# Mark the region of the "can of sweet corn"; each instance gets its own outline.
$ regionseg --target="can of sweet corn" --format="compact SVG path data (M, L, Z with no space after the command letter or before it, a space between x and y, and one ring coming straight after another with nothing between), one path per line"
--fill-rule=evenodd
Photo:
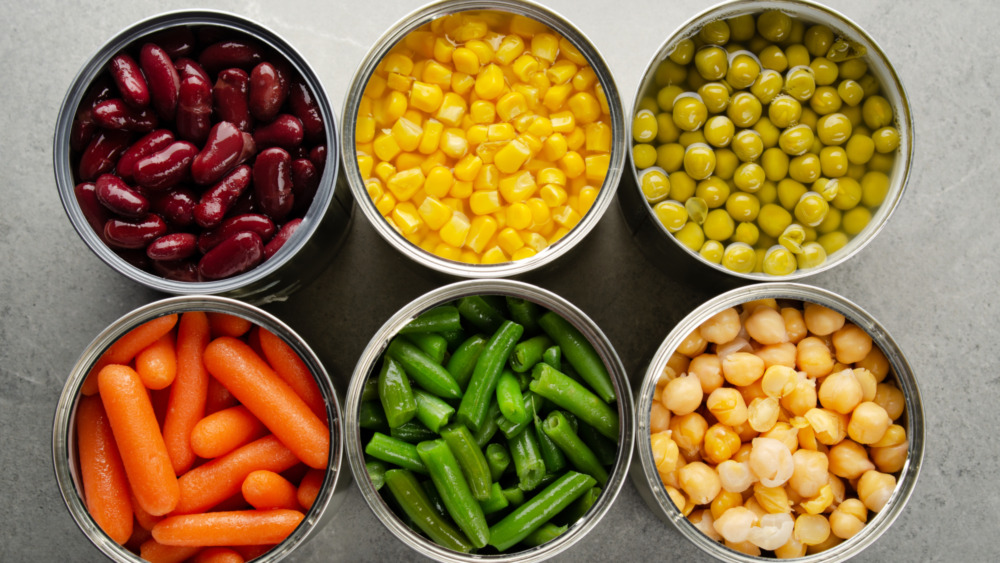
M800 544L803 553L787 556L810 562L849 560L875 542L900 515L914 490L923 459L925 445L923 408L916 378L902 351L884 327L869 313L848 299L830 291L804 284L784 282L767 282L733 289L704 303L689 314L670 331L648 364L635 399L637 424L635 445L637 462L632 465L631 478L648 506L661 520L671 523L682 535L700 549L721 561L746 563L772 560L766 556L756 556L732 549L716 537L712 538L687 517L702 506L679 508L668 489L668 482L678 483L659 472L652 445L654 403L662 408L659 394L664 387L664 378L682 376L689 357L677 352L692 342L691 338L709 320L725 311L734 310L750 304L761 307L794 307L800 304L816 304L842 315L846 322L862 329L871 339L872 347L880 350L883 357L884 383L900 391L905 404L895 422L905 433L907 450L905 460L897 471L891 471L895 485L884 505L868 514L866 522L847 539L839 539L830 533L829 540L838 540L822 551L813 551ZM708 344L707 355L725 354L727 345ZM759 349L763 346L754 342L740 349ZM734 339L751 340L744 331ZM822 404L821 384L816 384ZM746 325L746 309L740 319ZM791 513L793 520L800 512L796 511ZM671 420L682 417L671 413ZM838 505L832 504L826 515ZM710 456L700 449L707 461ZM786 420L793 414L786 412Z
M914 147L912 118L906 92L887 55L867 32L848 17L828 7L805 0L776 0L763 2L725 2L705 10L678 27L655 53L639 83L629 120L630 160L618 197L622 213L637 243L650 260L674 275L727 288L752 282L801 279L828 270L858 254L883 228L902 197L908 180ZM843 161L841 171L826 169L827 157L816 147L802 155L795 183L780 184L786 174L769 172L768 155L733 156L734 142L695 138L702 130L688 131L672 122L656 130L675 129L674 133L642 139L635 120L645 109L651 118L659 111L670 121L673 96L665 108L656 97L667 89L697 88L698 92L682 93L683 97L701 99L702 87L671 71L687 72L675 59L695 67L694 55L709 48L719 49L720 40L723 48L733 48L732 60L741 55L774 75L767 78L780 82L796 70L814 77L822 60L824 73L851 58L851 87L883 97L893 114L887 122L898 134L898 145L886 154L875 151L877 173L864 180L861 165L845 158L843 148L852 149L842 139L832 143L830 162ZM838 54L813 59L799 41L788 68L781 69L752 51L766 46L783 61L790 40L773 37L774 43L754 33L753 18L746 37L730 36L726 27L725 39L703 39L712 26L766 13L782 14L800 39L804 30L824 25ZM715 174L703 179L680 162L690 144L700 142L729 157L725 166L720 155ZM830 208L830 221L810 223L806 213L798 215L799 190L819 193L831 203L813 202L823 209ZM756 92L790 99L787 83L781 91L766 93L769 87L755 84L738 94L725 78L707 81L698 71L697 83L722 86L726 100ZM736 182L732 170L745 161L761 175L762 185L753 180ZM865 128L861 104L850 107L844 102L842 113L848 113L856 131ZM765 140L770 135L763 127L747 123L736 126L735 133L747 131ZM780 217L778 230L770 233L757 218L771 212ZM770 269L764 269L765 254L776 247L781 260ZM734 113L721 106L710 111L707 118L725 120ZM817 113L803 100L803 116L811 112L812 121L802 118L815 131ZM831 92L847 79L835 76L833 83L815 82ZM778 137L765 104L761 121ZM744 253L750 260L725 258L731 247ZM863 187L872 194L861 196L863 206L852 200ZM796 166L796 156L783 157L785 168ZM777 140L772 138L761 148L775 147ZM796 67L790 66L803 54L807 58ZM674 52L679 47L690 51L684 56ZM840 198L832 180L840 180ZM715 218L725 220L709 227ZM800 123L797 116L789 125Z
M377 41L357 70L346 95L341 140L344 176L362 211L383 240L412 261L448 278L516 277L550 266L576 246L595 226L611 202L626 161L624 112L610 69L588 37L565 18L543 6L525 0L480 1L446 0L424 6L402 19ZM463 30L452 30L449 20L475 13L476 22ZM535 42L534 29L544 40Z
M325 405L330 437L327 471L311 508L305 511L305 517L287 538L259 557L258 561L278 562L291 555L331 520L350 483L350 474L343 474L343 422L341 410L342 391L335 388L322 362L303 339L282 321L259 308L241 301L219 296L198 295L169 297L143 306L124 315L104 329L86 348L71 370L55 408L52 436L52 453L55 476L63 499L74 521L92 544L113 561L138 563L144 560L105 533L88 511L78 453L77 415L83 395L84 383L104 352L123 336L144 323L169 315L182 315L187 312L221 313L236 316L272 333L291 347L314 377Z
M418 553L431 559L453 563L467 563L485 560L508 562L535 562L545 560L569 549L596 527L616 499L626 478L632 455L634 420L631 390L626 371L611 343L595 322L574 305L558 295L542 288L521 281L500 279L496 280L468 280L456 282L431 291L414 300L395 313L374 335L358 360L347 393L344 428L346 455L361 493L370 509L394 536ZM415 531L396 515L373 484L366 468L366 454L359 420L366 381L380 370L382 356L392 340L407 324L424 311L453 302L464 297L480 295L523 299L556 313L578 330L591 344L609 372L615 392L618 414L620 421L616 456L606 485L590 510L567 531L541 545L519 551L485 556L458 552L438 545Z

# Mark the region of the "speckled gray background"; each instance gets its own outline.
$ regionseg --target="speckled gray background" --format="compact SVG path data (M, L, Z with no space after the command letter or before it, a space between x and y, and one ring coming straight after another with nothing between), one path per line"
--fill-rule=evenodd
M892 529L856 559L860 561L986 561L1000 552L1000 483L997 474L1000 379L997 375L997 281L1000 277L997 227L1000 123L997 111L1000 3L976 1L829 0L829 4L861 24L888 53L909 93L915 123L916 155L907 194L882 234L849 264L807 281L847 296L878 318L906 353L921 385L926 419L926 459L914 496ZM70 227L56 194L51 168L51 141L57 110L68 85L86 57L114 33L140 19L170 8L210 7L231 11L261 22L289 40L312 63L339 112L352 73L375 39L404 15L422 4L419 0L381 0L360 8L353 2L179 2L7 0L0 43L0 375L0 561L99 561L101 556L76 527L59 496L51 468L50 441L53 410L65 376L85 345L104 327L130 309L161 297L124 279L93 256ZM712 293L672 280L637 251L615 204L561 270L532 280L574 302L603 327L637 384L640 366L675 323ZM343 386L369 337L397 308L440 283L385 245L359 213L343 249L321 277L286 303L266 307L303 334ZM676 26L709 5L710 1L624 0L611 18L595 0L552 0L546 3L588 34L611 66L623 99L630 101L649 57ZM646 508L630 481L596 531L560 557L560 561L687 561L707 558ZM293 559L297 561L413 560L417 557L380 525L352 485L337 517Z

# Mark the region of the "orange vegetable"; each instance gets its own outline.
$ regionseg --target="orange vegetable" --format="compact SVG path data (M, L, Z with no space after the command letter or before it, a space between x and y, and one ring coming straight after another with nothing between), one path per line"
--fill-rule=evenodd
M141 548L141 545L152 538L151 531L146 529L139 525L133 525L133 531L131 536L127 542L123 546L134 553L138 553Z
M190 470L179 478L180 498L174 511L175 514L187 514L204 511L211 508L230 497L240 493L242 483L251 472L261 469L280 472L296 465L300 460L272 434L237 449L222 457L216 459Z
M151 563L181 563L195 555L200 551L201 547L192 547L170 546L161 544L154 539L150 539L143 543L140 548L140 556Z
M197 547L197 546L240 545L255 545L263 543L277 543L283 541L299 524L304 518L304 513L293 510L277 509L273 510L261 510L216 512L171 516L158 523L153 530L153 536L155 540L165 545Z
M77 412L77 436L81 476L83 483L87 508L97 525L115 542L122 544L129 540L133 530L133 514L127 477L103 406L99 397L89 397L81 400Z
M245 560L241 554L233 549L226 547L210 547L201 551L193 558L192 563L244 563Z
M209 378L208 392L206 400L205 413L207 415L238 405L238 402L226 388L214 378Z
M132 361L138 353L168 332L176 325L178 315L172 314L151 320L137 327L121 337L106 350L92 368L81 388L81 392L88 396L95 394L98 390L97 381L97 375L104 366L111 364L126 364Z
M192 466L195 460L195 455L190 442L191 431L197 423L204 416L209 377L203 363L203 355L210 338L209 325L206 314L201 312L185 312L179 323L177 342L177 375L171 389L167 412L163 428L163 434L173 468L177 475L182 474Z
M261 556L276 545L271 544L265 545L234 546L234 549L241 554L245 561L251 561Z
M259 335L261 347L268 362L277 373L305 402L314 413L323 421L327 420L326 404L315 378L304 362L289 344L264 328L259 328Z
M300 505L307 510L311 509L318 495L325 477L325 471L312 469L303 477L298 487L297 496Z
M247 333L253 325L250 321L241 317L227 313L215 312L208 312L207 314L213 337L225 336L240 337Z
M99 390L132 490L139 505L152 515L163 515L173 510L177 504L179 496L179 488L148 394L136 372L127 366L112 364L103 368L98 375Z
M297 498L297 487L277 473L265 470L251 472L244 481L241 488L243 496L250 505L259 510L280 508L287 509L299 509L299 504Z
M134 493L130 492L130 500L135 520L138 525L138 527L148 531L151 530L154 525L162 519L162 516L154 516L143 509L136 499Z
M235 406L204 417L195 425L190 434L190 441L191 447L195 454L203 458L210 459L226 454L234 449L262 436L266 433L266 427L248 410L242 406Z
M302 461L313 468L325 468L328 462L330 442L329 428L310 409L306 403L244 342L230 337L220 337L210 343L205 352L204 363L209 372L213 375Z
M136 357L136 370L146 387L155 390L164 389L174 381L177 369L175 343L172 331L168 332L140 352Z

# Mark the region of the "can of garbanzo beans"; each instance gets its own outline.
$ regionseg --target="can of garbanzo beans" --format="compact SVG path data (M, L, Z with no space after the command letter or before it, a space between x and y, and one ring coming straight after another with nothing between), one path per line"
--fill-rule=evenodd
M346 95L342 136L343 173L362 210L381 237L414 262L450 277L477 278L518 276L554 263L591 231L609 206L626 162L625 125L622 104L608 66L585 34L557 13L531 2L512 0L495 2L451 0L430 4L403 18L377 41L360 65Z

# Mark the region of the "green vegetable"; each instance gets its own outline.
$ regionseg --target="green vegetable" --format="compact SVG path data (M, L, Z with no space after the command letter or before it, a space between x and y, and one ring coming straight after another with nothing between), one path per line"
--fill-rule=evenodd
M510 366L513 371L519 373L527 372L536 364L541 361L546 350L552 346L552 340L548 337L544 335L540 335L533 338L519 342L515 347L510 359Z
M378 378L378 384L379 396L388 424L390 428L399 426L413 418L417 411L417 404L407 376L400 365L390 357L385 357Z
M502 312L491 304L481 296L467 296L459 299L456 304L459 312L462 317L479 330L489 334L494 333L505 321Z
M444 360L447 353L448 343L447 339L443 335L432 333L408 333L401 336L415 345L436 363L441 364Z
M593 477L603 486L608 482L608 475L594 453L572 430L567 420L560 411L554 411L546 419L542 426L544 432L562 451L571 464L579 471Z
M468 386L457 411L457 420L461 422L474 431L479 429L485 421L501 372L513 348L523 333L523 326L509 321L504 321L487 343L477 362Z
M492 480L497 482L511 464L511 458L507 449L503 444L497 443L491 443L486 446L485 454L486 460L489 466Z
M453 407L440 398L424 391L420 389L413 389L413 395L416 401L416 418L432 431L437 432L440 428L448 423L455 411Z
M492 478L489 465L482 450L475 441L468 428L461 424L454 424L443 428L440 433L458 462L474 497L480 501L486 501L490 496L491 492Z
M389 435L394 438L413 444L428 440L437 438L438 434L426 427L423 423L416 419L414 419L402 425L390 430Z
M592 477L573 471L568 471L539 493L515 509L500 521L489 528L489 544L502 552L515 545L547 522L586 491L595 485L596 481Z
M562 408L572 413L608 438L617 441L619 429L619 418L617 412L584 386L546 364L540 363L535 366L532 375L534 379L530 385L530 390Z
M519 324L525 327L526 334L536 334L539 330L538 319L544 311L539 305L525 299L507 296L506 303L512 319Z
M501 374L496 387L496 399L502 415L509 421L516 424L522 424L531 420L532 414L526 408L524 398L522 394L519 379L510 371L505 369Z
M463 341L458 347L449 359L445 366L446 370L450 373L462 389L465 389L476 365L478 359L484 349L488 339L480 334L476 334Z
M556 313L550 311L543 314L538 321L543 331L555 341L561 349L562 354L586 383L606 402L611 402L615 400L616 396L613 384L609 373L600 357L584 336L571 324Z
M461 330L461 319L457 308L450 305L443 305L428 310L422 313L400 330L400 334L425 333L441 333Z
M471 492L457 460L444 440L434 440L419 443L416 448L419 456L427 468L435 487L440 495L448 513L474 546L478 548L484 547L489 540L489 529L482 508Z
M417 452L416 446L376 431L365 448L365 453L374 458L393 464L402 468L422 473L427 473L427 469Z
M537 438L533 427L529 426L515 436L507 439L511 455L519 481L518 487L526 491L534 490L544 477L546 472L544 461L541 456Z
M405 339L397 337L393 339L386 351L387 355L400 363L405 371L422 389L445 399L462 397L462 392L456 381L440 363L436 362L416 346Z
M460 531L455 528L433 508L425 492L411 472L400 469L393 469L385 472L385 483L398 504L415 525L433 541L443 547L464 553L472 552L473 547Z
M377 399L372 401L362 402L359 408L359 427L367 429L385 432L389 431L388 422L383 408Z

